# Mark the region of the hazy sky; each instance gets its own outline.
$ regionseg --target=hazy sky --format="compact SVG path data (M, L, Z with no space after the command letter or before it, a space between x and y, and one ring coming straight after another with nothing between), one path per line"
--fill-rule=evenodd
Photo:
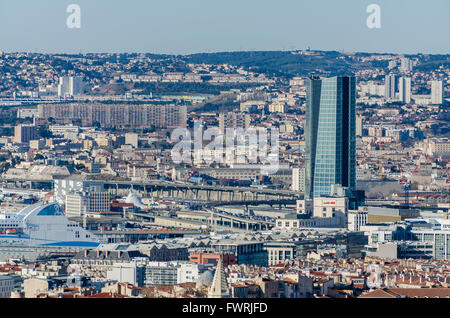
M206 52L248 50L282 50L303 49L309 46L313 49L347 51L410 53L450 53L450 0L226 0L24 0L0 0L0 51L15 51L64 53L97 52L141 52L179 54ZM368 29L366 7L373 2L381 7L381 29ZM66 25L66 20L69 15L66 11L67 6L74 3L81 7L81 29L69 29Z

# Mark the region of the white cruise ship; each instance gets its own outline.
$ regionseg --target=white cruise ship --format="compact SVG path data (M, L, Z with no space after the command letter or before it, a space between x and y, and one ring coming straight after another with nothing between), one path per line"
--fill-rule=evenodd
M60 206L56 203L42 204L44 203L38 203L26 207L17 214L12 214L0 213L0 246L21 247L83 247L90 248L97 247L100 243L97 237L83 228L76 222L69 221L64 214Z

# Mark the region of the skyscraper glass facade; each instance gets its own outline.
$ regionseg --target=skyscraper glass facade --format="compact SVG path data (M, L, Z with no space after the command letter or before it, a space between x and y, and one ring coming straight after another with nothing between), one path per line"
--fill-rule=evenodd
M305 196L310 198L330 195L334 184L354 191L356 188L356 116L355 112L356 94L356 82L354 77L341 76L323 79L314 77L309 79L307 90L306 128L306 173Z

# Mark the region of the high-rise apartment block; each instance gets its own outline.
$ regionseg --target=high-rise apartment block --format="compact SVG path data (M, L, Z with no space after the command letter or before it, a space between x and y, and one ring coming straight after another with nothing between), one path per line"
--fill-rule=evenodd
M434 81L431 81L431 103L435 105L439 105L443 103L443 81L436 80L432 80Z
M363 117L361 116L357 116L356 121L356 135L361 137L363 133Z
M393 99L395 98L395 94L397 90L397 79L396 75L392 74L390 74L385 76L385 98L389 99Z
M91 126L95 123L105 128L148 128L152 127L157 128L167 128L186 127L186 122L187 110L186 106L172 105L153 105L107 104L39 104L38 111L39 120L47 121L50 117L54 119L56 123L63 124L70 124L74 122L82 126Z
M38 139L36 126L34 125L28 125L20 124L15 127L14 134L14 139L16 143L28 143L29 141Z
M305 169L304 167L300 167L298 168L293 168L292 171L292 190L295 191L304 192L305 188Z
M401 72L406 73L411 72L413 68L413 62L408 58L402 58L401 61L399 69Z
M237 113L233 112L230 112L226 113L220 113L219 116L219 130L223 133L225 133L227 128L233 129L240 128L245 129L249 128L250 124L250 116L249 114Z
M356 190L356 137L355 133L356 127L356 79L352 76L338 76L340 77L324 78L313 77L309 79L307 88L306 125L305 129L306 143L305 198L317 197L330 195L336 185L351 191Z
M404 103L411 103L411 78L409 77L401 77L399 80L399 100Z

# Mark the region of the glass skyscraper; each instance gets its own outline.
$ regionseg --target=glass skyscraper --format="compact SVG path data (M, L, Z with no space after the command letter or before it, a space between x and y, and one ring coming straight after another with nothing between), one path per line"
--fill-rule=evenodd
M308 79L307 92L306 121L305 131L306 143L305 184L305 198L310 199L314 197L329 196L334 185L345 188L352 192L356 190L356 81L354 76L337 76L339 77L325 78L312 77Z

